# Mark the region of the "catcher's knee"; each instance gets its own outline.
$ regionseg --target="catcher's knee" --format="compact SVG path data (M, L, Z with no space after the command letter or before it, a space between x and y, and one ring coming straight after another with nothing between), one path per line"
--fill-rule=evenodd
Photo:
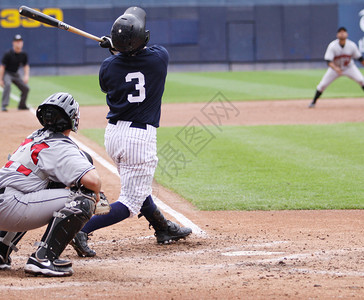
M92 193L87 194L78 190L78 191L70 193L70 201L66 203L64 207L58 211L54 212L53 218L49 224L36 253L37 257L41 259L44 258L52 260L57 259L63 251L67 245L82 228L91 217L95 209L95 195Z
M96 200L94 193L91 192L87 194L83 192L77 191L72 197L70 202L66 203L65 208L63 209L68 209L72 211L78 218L83 218L87 221L90 219L95 210L95 206Z

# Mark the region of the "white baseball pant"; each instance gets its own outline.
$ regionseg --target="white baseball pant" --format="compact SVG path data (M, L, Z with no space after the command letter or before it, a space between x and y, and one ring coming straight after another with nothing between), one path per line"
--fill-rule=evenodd
M127 121L118 121L116 125L108 124L105 133L105 146L107 152L116 165L120 176L121 185L121 189L118 201L127 206L130 212L130 217L138 214L147 196L152 193L152 183L156 167L158 162L157 153L157 149L156 128L150 125L145 129L136 128L130 127L131 122Z
M317 87L317 90L322 93L334 80L341 76L346 76L355 81L361 86L364 86L364 78L362 74L355 64L350 64L348 68L343 71L342 75L340 75L334 70L330 67L327 70Z

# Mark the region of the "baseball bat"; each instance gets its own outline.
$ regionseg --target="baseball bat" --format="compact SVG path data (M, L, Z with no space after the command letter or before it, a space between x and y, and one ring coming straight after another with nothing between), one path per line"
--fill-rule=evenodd
M61 21L43 13L33 9L26 6L21 6L19 9L19 13L24 16L42 23L68 31L85 37L96 41L100 42L104 41L102 39L96 36L81 30L65 23Z

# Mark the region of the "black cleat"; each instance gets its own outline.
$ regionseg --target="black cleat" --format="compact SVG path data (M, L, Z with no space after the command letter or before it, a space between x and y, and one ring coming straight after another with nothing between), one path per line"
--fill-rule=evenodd
M0 270L9 270L11 267L11 260L10 255L6 261L5 260L1 254L0 256Z
M181 227L177 224L169 220L167 220L168 228L165 230L157 230L155 231L155 235L157 239L157 243L162 244L168 244L172 242L173 241L178 241L179 239L183 239L185 238L192 233L192 229L187 227Z
M61 277L70 276L73 274L72 263L68 260L64 260L56 259L53 261L46 259L41 260L37 259L34 253L33 253L26 263L25 268L25 272L29 274L37 276L37 275L41 275L49 277Z
M81 231L76 234L76 235L72 240L70 243L70 244L76 251L79 257L94 257L96 254L96 252L90 248L89 247L87 243L88 239L88 234L84 232Z

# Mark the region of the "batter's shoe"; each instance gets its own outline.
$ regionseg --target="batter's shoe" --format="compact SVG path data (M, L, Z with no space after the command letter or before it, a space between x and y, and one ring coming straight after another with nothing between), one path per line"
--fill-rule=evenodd
M310 108L315 108L315 103L311 102L313 103L309 103L311 104L307 107Z
M177 224L169 220L167 220L167 228L163 230L164 229L157 230L155 231L155 235L157 239L157 243L162 244L168 244L172 242L173 241L177 241L180 239L184 239L189 235L192 233L192 229L187 227L181 227Z
M155 235L157 239L157 243L162 244L166 244L185 238L192 233L192 229L187 227L181 227L177 224L171 221L166 219L157 206L152 214L142 210L141 208L141 214L148 220L150 224L155 230Z
M87 233L81 231L76 234L76 235L72 240L70 243L70 244L76 251L79 257L94 257L96 254L96 252L90 248L89 247L87 242L89 238Z
M6 261L5 260L1 254L0 256L0 270L9 270L11 267L11 260L10 256L8 257Z
M49 277L60 277L71 276L73 273L72 265L71 261L67 260L56 259L53 261L46 259L37 259L35 253L33 253L26 263L25 268L25 272L29 274L37 276L37 275L41 275Z

